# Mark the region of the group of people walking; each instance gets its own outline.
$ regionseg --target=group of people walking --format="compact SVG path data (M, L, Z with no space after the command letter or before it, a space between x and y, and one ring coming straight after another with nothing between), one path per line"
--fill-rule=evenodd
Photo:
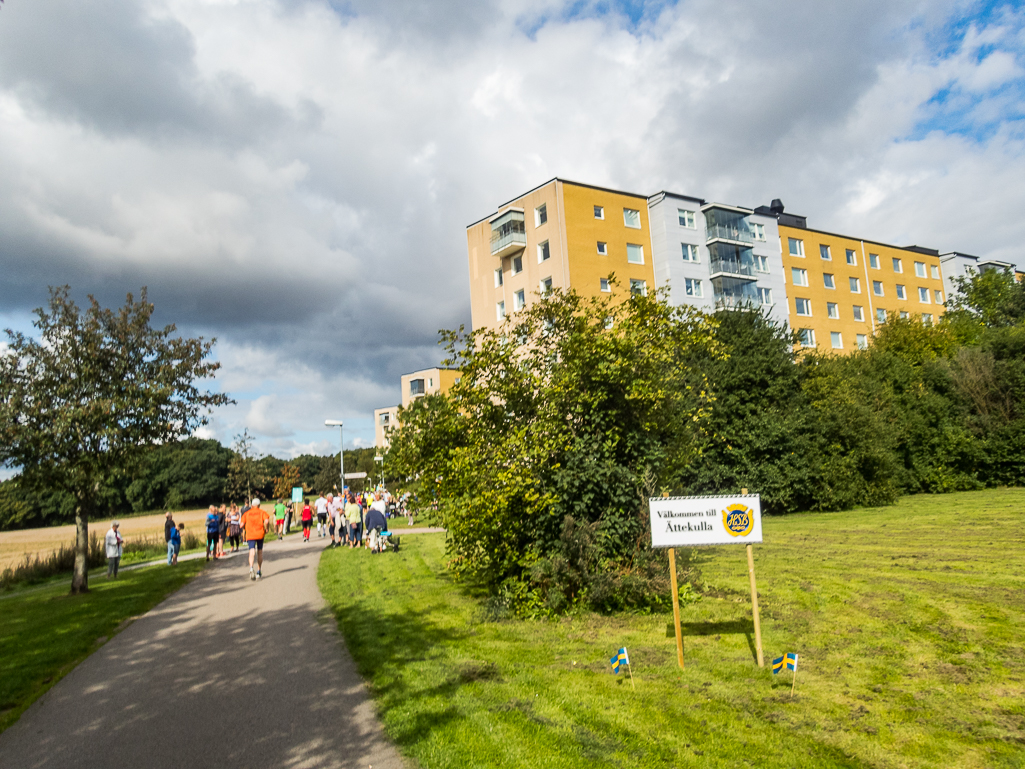
M311 537L314 511L316 515L318 538L330 538L329 548L347 545L351 548L367 547L371 552L382 552L386 546L386 537L381 534L387 530L387 512L391 497L386 491L377 491L372 494L368 493L355 494L351 492L336 496L331 493L319 496L311 507L308 501L303 504L300 518L302 525L304 541L309 542Z

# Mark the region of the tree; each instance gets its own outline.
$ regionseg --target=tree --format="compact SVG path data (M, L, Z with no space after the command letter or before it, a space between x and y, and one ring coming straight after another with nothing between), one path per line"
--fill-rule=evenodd
M254 438L245 427L242 433L236 435L232 446L233 456L229 463L227 479L225 483L225 495L232 501L243 499L247 502L252 499L254 487L263 485L264 479L257 465L252 448Z
M208 410L232 401L227 395L198 390L195 381L212 377L220 365L207 360L215 340L176 337L174 324L157 330L150 325L153 309L144 287L137 302L129 293L125 305L117 311L102 308L91 295L89 306L83 313L71 299L69 287L51 288L48 307L35 310L39 340L7 329L8 349L0 359L0 462L20 466L22 481L37 488L67 488L75 501L76 553L71 592L87 592L88 521L101 507L103 489L135 468L147 447L183 438L208 421Z
M287 463L282 466L280 475L274 480L273 497L280 499L291 499L291 491L293 487L299 486L300 472L299 467L293 464Z
M944 321L951 324L966 337L973 325L991 328L1007 327L1021 324L1025 319L1025 282L1017 281L1014 274L1010 269L998 270L994 269L952 278L956 291L948 300Z

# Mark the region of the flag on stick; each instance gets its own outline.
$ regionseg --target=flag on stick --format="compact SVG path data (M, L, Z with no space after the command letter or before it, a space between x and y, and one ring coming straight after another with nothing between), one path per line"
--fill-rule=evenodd
M613 673L618 674L620 666L624 664L627 666L630 677L632 688L635 688L632 672L632 667L629 660L627 651L625 647L619 649L615 655L610 660L613 667Z
M772 664L772 670L774 675L780 673L783 669L785 665L785 656L781 656L781 657L773 659Z
M787 653L786 657L787 659L787 668L793 671L793 676L791 697L795 696L794 695L796 684L796 674L798 662L798 653Z

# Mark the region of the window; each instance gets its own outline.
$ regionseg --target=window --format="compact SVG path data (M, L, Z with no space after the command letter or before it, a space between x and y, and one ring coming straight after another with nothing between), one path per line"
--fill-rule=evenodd
M799 342L802 347L815 347L815 335L813 329L799 329L798 332Z
M644 264L644 254L642 245L627 244L627 257L628 263L635 264Z
M928 304L930 302L929 291L927 288L921 288L921 286L918 290L919 298L919 302Z
M494 271L494 287L501 287L503 284L503 271L500 267Z
M598 255L607 255L607 243L599 241L597 244L597 251Z
M769 273L767 257L759 255L755 255L753 256L756 271L764 273Z
M858 348L862 350L867 349L868 344L867 341L867 335L863 334L856 334L856 344Z
M827 316L831 319L839 319L838 303L828 302L827 305Z
M695 212L688 210L678 209L679 226L691 229L696 229L695 216Z
M795 301L796 314L800 316L810 316L812 315L810 299L802 298L796 298Z
M906 319L909 317L909 313L906 311L900 311L898 316L902 319Z
M764 305L772 305L772 300L771 289L767 288L762 288L760 287L756 290L758 291L759 299L760 303Z
M551 277L548 277L541 280L540 285L540 294L543 296L547 294L552 290L553 282Z
M433 388L433 378L428 378L428 388Z
M647 292L645 280L630 279L630 291L632 295L646 296Z
M896 273L903 273L902 267L902 263L901 259L897 258L892 258L893 271Z
M549 242L547 240L537 245L538 263L541 263L550 258L550 251Z
M518 311L524 308L525 304L525 291L522 289L514 293L514 309Z
M881 281L872 281L873 293L877 296L884 296L884 290L883 285Z
M869 255L869 266L874 269L880 269L880 264L879 255L871 253Z
M916 277L922 278L926 278L926 267L925 263L915 261L915 271Z
M930 268L931 277L934 279L940 279L940 273L939 266L935 265L931 265Z
M681 244L682 248L682 257L684 261L698 263L698 252L696 246L689 244Z
M921 315L923 325L928 326L932 325L933 318L932 314L924 313Z
M425 395L425 386L424 379L423 378L410 380L410 396Z
M804 245L802 240L793 238L788 238L789 255L797 257L804 257Z
M512 259L512 270L511 268L512 275L517 275L523 271L522 260L522 256L517 256Z
M823 260L831 260L831 254L829 246L820 244L820 255Z
M935 289L933 290L935 303L939 304L943 304L943 295L941 290Z
M902 300L906 300L906 286L899 284L896 287L896 294L897 298Z
M546 204L543 204L535 209L535 226L539 226L544 225L547 221L547 215Z
M763 224L753 223L748 223L754 240L759 241L765 241L765 233Z
M853 319L858 322L864 322L863 306L854 305L852 306L853 314Z
M497 321L501 322L505 317L505 302L501 301L496 304L496 317Z
M614 316L606 316L605 321L604 328L607 330L614 328Z
M823 275L824 283L824 287L828 289L835 289L834 274L824 273Z
M594 218L600 220L604 220L604 209L602 206L594 205L593 208L594 214Z
M623 211L624 219L624 223L626 227L637 229L640 229L641 225L640 220L640 212L636 210L624 208Z
M830 333L831 339L831 345L833 349L843 349L842 337L841 332L834 331Z
M696 297L703 297L703 292L701 280L685 279L685 292L687 296Z
M887 310L880 308L876 308L876 318L877 322L881 324L886 322L887 316Z
M860 279L851 277L853 278L849 278L849 288L852 293L860 293Z
M611 287L609 279L605 278L600 278L600 292L611 292Z
M807 270L796 268L791 268L793 285L807 287L808 283Z
M857 264L856 256L854 251L850 249L846 249L845 253L846 255L846 263L849 265L856 266Z

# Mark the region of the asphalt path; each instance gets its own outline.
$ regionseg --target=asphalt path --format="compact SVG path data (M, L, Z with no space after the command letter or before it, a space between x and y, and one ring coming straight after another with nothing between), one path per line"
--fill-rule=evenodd
M38 700L0 738L0 769L107 769L111 767L154 769L189 767L260 769L264 767L396 769L405 765L384 735L360 678L315 584L318 559L327 539L303 543L298 536L267 544L262 580L250 581L246 551L210 565L201 575L111 639Z

